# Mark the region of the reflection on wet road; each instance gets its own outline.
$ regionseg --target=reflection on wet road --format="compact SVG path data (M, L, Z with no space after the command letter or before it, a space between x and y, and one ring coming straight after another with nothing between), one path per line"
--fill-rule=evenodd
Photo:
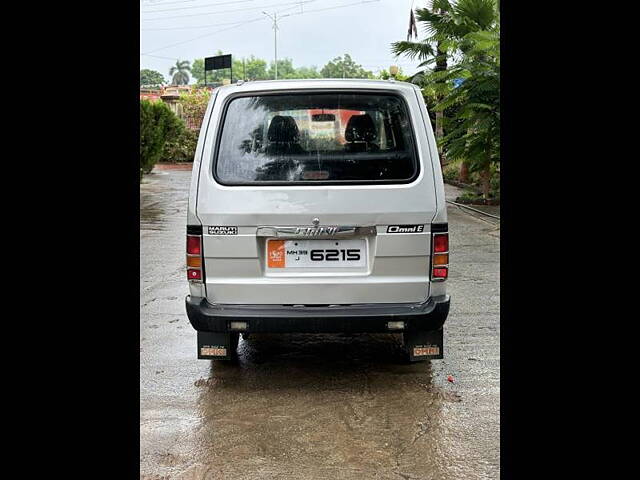
M470 479L499 478L499 239L495 227L453 208L449 210L452 267L449 288L452 298L451 312L445 327L445 360L405 365L400 363L399 338L393 335L255 335L240 341L238 364L196 360L196 336L184 312L184 297L187 293L184 264L186 202L191 172L166 170L148 176L141 187L141 308L140 312L141 380L141 478L150 479L365 479ZM454 383L447 382L447 375L454 376Z

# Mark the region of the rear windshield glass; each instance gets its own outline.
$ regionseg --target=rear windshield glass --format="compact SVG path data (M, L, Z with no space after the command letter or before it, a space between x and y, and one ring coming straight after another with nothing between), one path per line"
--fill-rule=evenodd
M314 93L310 94L266 95L235 98L229 102L224 119L216 161L214 167L217 180L225 184L296 183L397 183L411 181L417 174L417 162L415 156L413 133L404 101L396 95L353 93Z

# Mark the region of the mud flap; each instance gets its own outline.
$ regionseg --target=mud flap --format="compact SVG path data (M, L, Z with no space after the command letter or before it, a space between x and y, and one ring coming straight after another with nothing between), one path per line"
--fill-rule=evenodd
M443 328L438 330L426 332L404 332L404 339L405 351L408 356L408 360L411 362L421 361L429 359L443 359Z
M230 333L220 333L200 331L197 332L198 354L198 359L207 359L230 360L232 359L235 350Z

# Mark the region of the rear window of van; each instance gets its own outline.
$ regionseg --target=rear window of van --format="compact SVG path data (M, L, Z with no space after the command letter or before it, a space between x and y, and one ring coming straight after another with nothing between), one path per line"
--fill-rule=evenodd
M287 184L394 183L407 183L419 174L413 132L404 100L397 95L369 93L328 93L276 94L236 97L227 102L214 165L214 177L221 183L227 185L270 184Z

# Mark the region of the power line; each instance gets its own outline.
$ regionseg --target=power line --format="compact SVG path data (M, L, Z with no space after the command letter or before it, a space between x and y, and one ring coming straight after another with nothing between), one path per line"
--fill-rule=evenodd
M310 13L325 11L347 7L360 4L373 3L379 2L381 0L362 0L360 1L344 5L337 6L318 9L313 10L309 10L305 12L295 13L287 15L288 16L301 15L305 14Z
M241 22L239 22L228 28L214 31L207 34L196 37L183 41L156 49L149 51L154 52L162 50L186 43L203 38L225 31L241 26L248 23L252 23L260 20L264 20L266 17L258 17L253 19ZM281 10L277 13L284 12L296 7L291 7ZM142 55L149 56L147 51L147 54L143 53Z
M172 27L149 28L139 29L142 31L154 31L173 30L196 29L205 28L209 28L219 26L235 25L243 22L228 22L224 23L205 25L194 26Z
M142 54L141 52L140 56L145 56L157 58L163 59L174 60L179 60L178 58L174 58L161 56L146 54Z
M219 26L236 25L244 22L238 21L236 22L229 22L214 24L203 25L189 26L169 27L147 28L141 28L140 31L155 31L178 30L183 30L196 29L209 28ZM299 2L292 7L282 9L276 12L277 13L285 12L294 8L302 4ZM303 3L309 3L317 0L311 0Z
M255 6L246 8L230 10L192 14L171 16L151 18L149 19L144 19L141 21L149 21L166 20L171 19L193 17L198 16L213 15L217 15L226 13L230 13L268 8L289 5L300 5L306 3L310 3L317 0L307 0L305 1L300 1L283 3L267 5L258 7Z
M225 31L250 23L258 21L262 21L266 18L262 17L258 17L251 20L237 24L228 28L219 30L186 40L169 45L152 50L142 55L148 55L148 53L162 50L176 46L213 35Z
M190 9L199 8L203 8L213 6L223 5L252 2L256 0L233 0L231 1L221 2L202 5L197 5L181 7L176 7L168 9L160 10L143 10L143 13L157 13L170 11Z
M253 19L238 23L225 29L218 30L186 40L162 47L153 50L141 55L144 55L187 43L238 27L250 23L266 19L266 17L258 17ZM381 0L361 0L361 1L348 4L318 9L300 13L295 13L284 15L281 18L298 15L341 8L362 4L379 2ZM316 0L309 0L305 2L293 2L295 6L284 9L279 12L284 12L304 3L310 3ZM291 5L291 3L279 4L282 5Z
M200 1L198 0L181 0L179 1L164 2L162 1L153 1L141 2L151 6L162 6L166 5L175 4L190 3L196 1Z

